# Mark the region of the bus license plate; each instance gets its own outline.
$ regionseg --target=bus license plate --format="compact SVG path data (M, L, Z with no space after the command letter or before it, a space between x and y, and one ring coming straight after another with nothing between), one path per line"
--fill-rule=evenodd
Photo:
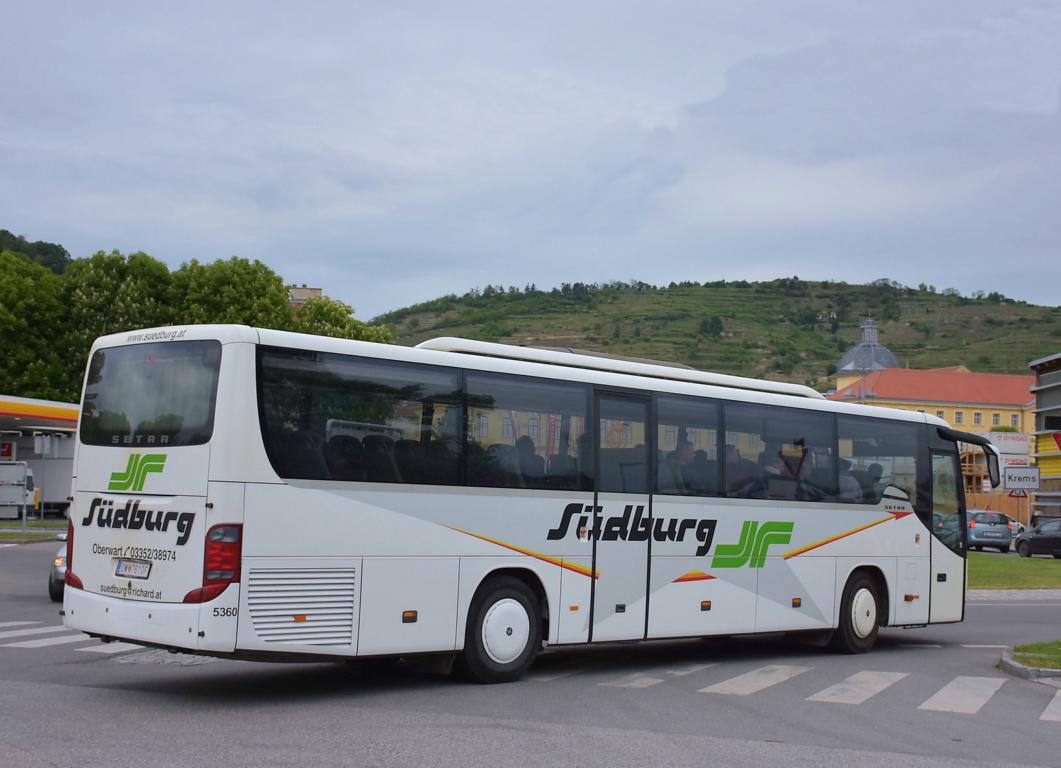
M115 576L125 578L147 579L151 569L151 562L139 560L121 559L116 561L115 572Z

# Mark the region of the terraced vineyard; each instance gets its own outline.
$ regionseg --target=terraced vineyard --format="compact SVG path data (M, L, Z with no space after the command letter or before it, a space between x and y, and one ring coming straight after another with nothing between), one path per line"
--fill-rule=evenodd
M571 347L685 363L701 369L805 383L827 390L837 359L860 338L862 319L872 316L881 324L881 341L893 351L902 364L918 369L963 364L979 372L1026 373L1028 361L1061 349L1061 307L1037 306L995 295L966 297L925 287L913 290L885 280L863 285L786 278L769 282L687 283L658 287L642 283L568 284L553 290L489 288L441 298L386 314L375 320L393 326L401 344L414 344L433 336L450 335L524 345Z

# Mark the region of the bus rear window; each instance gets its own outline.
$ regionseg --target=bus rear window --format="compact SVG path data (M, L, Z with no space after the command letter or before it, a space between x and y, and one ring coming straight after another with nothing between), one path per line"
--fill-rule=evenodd
M91 358L82 408L80 438L83 444L114 446L158 446L173 447L203 444L211 438L222 345L214 339L129 345L98 350Z

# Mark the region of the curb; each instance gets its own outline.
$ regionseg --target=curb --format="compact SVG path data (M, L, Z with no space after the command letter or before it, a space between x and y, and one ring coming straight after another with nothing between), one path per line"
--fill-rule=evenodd
M1011 653L1012 649L1008 648L1002 652L999 667L1004 671L1015 676L1026 679L1055 678L1061 678L1061 669L1049 669L1027 666L1013 659Z

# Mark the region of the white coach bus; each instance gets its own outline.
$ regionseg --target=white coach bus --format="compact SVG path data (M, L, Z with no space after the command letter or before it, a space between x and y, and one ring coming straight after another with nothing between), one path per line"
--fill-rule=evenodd
M444 338L409 348L233 326L190 326L116 334L95 341L86 374L79 425L64 606L65 624L94 636L228 658L301 659L451 653L465 673L481 681L515 680L546 645L795 631L829 633L835 649L857 653L873 647L880 625L908 627L963 620L965 584L965 511L956 440L981 444L997 481L997 450L924 414L829 402L809 388L634 361Z

